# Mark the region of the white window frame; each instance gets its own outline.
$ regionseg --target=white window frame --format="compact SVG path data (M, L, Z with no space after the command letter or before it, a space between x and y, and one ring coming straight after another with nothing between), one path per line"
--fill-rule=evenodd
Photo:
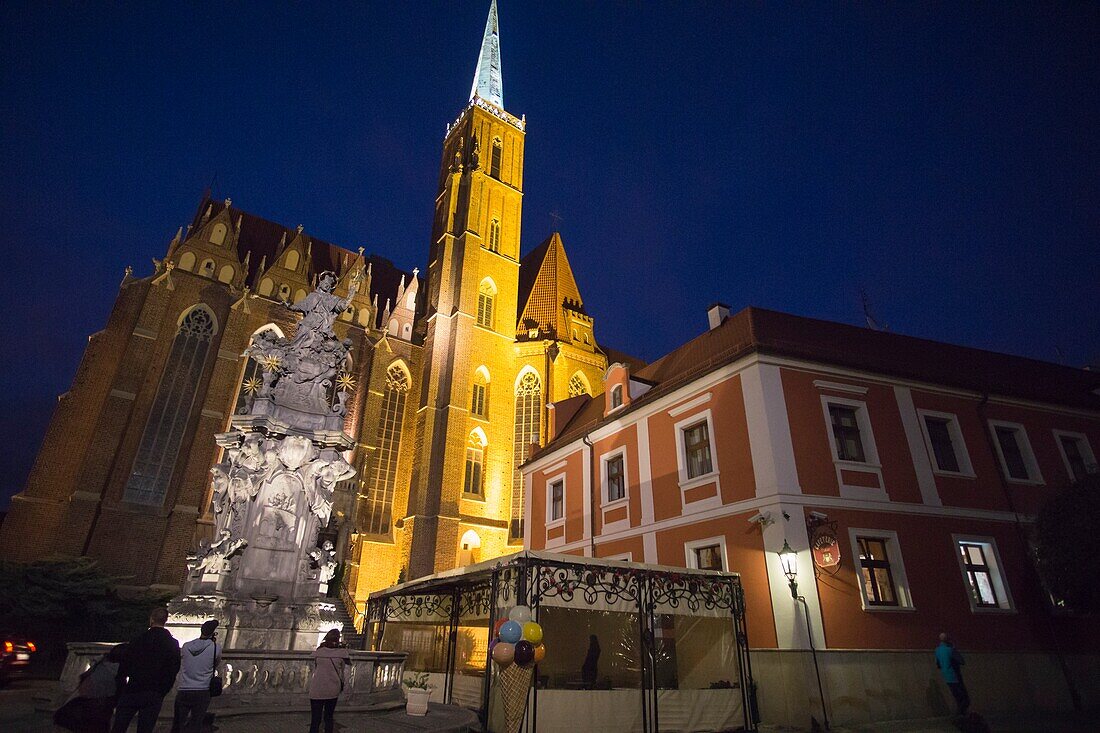
M721 572L729 572L730 565L728 558L726 540L725 536L721 535L687 542L684 543L685 553L685 567L692 569L699 569L695 550L714 545L718 545L720 549L720 555L723 567Z
M1019 423L1008 421L990 419L988 424L992 440L1002 473L1007 482L1028 485L1041 485L1045 483L1025 427ZM1015 431L1028 473L1028 479L1011 478L996 430L999 427L1008 428Z
M567 512L566 502L567 488L566 474L563 472L547 479L545 483L546 513L546 520L545 527L548 529L564 525ZM562 485L562 517L555 519L552 518L553 510L553 505L552 486L560 481Z
M1053 433L1058 449L1071 481L1076 481L1081 479L1074 476L1072 467L1066 453L1062 442L1064 438L1069 438L1077 441L1082 449L1081 452L1082 456L1086 461L1086 472L1095 474L1095 470L1090 472L1088 470L1089 466L1096 467L1097 463L1095 456L1087 436L1083 433L1058 429L1054 429Z
M821 395L822 412L831 456L834 465L837 483L841 497L851 499L874 501L889 501L884 481L880 459L870 420L866 402L862 400L826 395ZM840 459L833 429L832 419L829 409L830 405L850 407L855 410L857 423L866 461L862 462ZM845 484L843 474L843 470L873 474L877 477L878 488Z
M821 401L829 443L834 463L853 468L881 468L881 464L869 417L867 406L865 401L826 395L821 395ZM865 458L864 462L840 459L833 429L832 418L829 411L830 404L854 408Z
M1016 608L1004 572L1004 566L994 537L963 534L952 534L953 549L958 563L964 587L972 613L1016 613ZM993 587L999 598L998 607L979 607L972 591L960 548L961 543L979 544L984 547Z
M718 483L720 473L718 461L717 441L711 409L707 409L695 413L677 422L673 426L676 443L676 451L679 486L682 492L693 488L711 483ZM711 463L711 472L689 479L687 473L687 464L686 447L683 434L684 429L705 420L707 424ZM720 504L721 493L719 485L717 497Z
M620 448L613 449L601 456L600 462L601 490L601 508L616 507L627 503L629 498L629 480L625 446ZM609 488L607 472L607 464L616 457L621 457L623 465L623 497L612 501L609 497Z
M856 583L859 590L862 608L865 612L911 612L916 610L910 588L896 531L891 530L867 528L848 528ZM857 537L885 539L887 557L895 585L895 591L898 601L898 606L885 606L871 604L867 597L863 580L859 548Z
M917 413L920 426L934 474L955 477L975 478L973 467L958 419L956 414L922 409L918 409ZM941 469L937 461L927 424L926 417L946 421L948 431L959 467L959 471L953 471Z
M599 556L601 557L598 559L607 560L629 562L633 562L632 552L627 552L619 553L607 556Z
M621 384L615 384L610 391L609 399L610 411L616 411L624 407L625 403L625 400L623 396L625 393L625 387ZM617 393L619 401L616 405L615 403L615 397Z

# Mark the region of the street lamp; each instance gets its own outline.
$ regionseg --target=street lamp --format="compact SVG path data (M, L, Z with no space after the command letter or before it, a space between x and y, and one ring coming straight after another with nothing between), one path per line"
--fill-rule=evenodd
M804 596L799 596L797 588L798 561L796 552L792 549L785 537L783 548L778 553L782 570L788 580L793 600L802 603L805 611L807 633L821 701L825 730L830 730L828 716L820 673L810 623L810 615L807 601Z
M786 538L783 547L778 553L783 573L788 579L793 598L798 599L797 587L798 561L797 554L790 546Z

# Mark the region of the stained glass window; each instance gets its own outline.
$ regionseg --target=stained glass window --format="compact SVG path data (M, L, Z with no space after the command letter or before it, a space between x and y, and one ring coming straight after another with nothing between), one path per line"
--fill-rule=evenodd
M406 397L410 387L409 378L404 369L397 363L388 368L386 385L383 396L377 431L377 451L371 472L370 481L365 499L360 527L365 534L388 534L391 526L393 500Z
M528 447L531 443L541 444L541 419L542 405L541 380L537 374L529 371L524 374L516 387L515 408L512 503L511 510L510 536L513 540L523 537L524 491L523 477L519 468L526 460Z
M131 473L124 491L124 501L154 506L163 504L174 470L179 451L198 390L199 385L216 327L212 313L204 307L194 307L181 321L163 370L160 382L148 416Z

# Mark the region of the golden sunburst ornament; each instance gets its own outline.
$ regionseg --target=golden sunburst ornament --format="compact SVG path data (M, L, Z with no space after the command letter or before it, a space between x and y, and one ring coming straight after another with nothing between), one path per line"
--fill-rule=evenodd
M336 383L339 390L347 392L353 391L356 385L356 380L352 375L346 372L341 372L336 379Z
M243 389L246 394L253 395L257 393L262 387L263 383L262 379L255 377L251 377L243 383Z
M278 370L282 363L280 357L272 355L263 357L260 361L261 366L263 367L265 371L274 371Z

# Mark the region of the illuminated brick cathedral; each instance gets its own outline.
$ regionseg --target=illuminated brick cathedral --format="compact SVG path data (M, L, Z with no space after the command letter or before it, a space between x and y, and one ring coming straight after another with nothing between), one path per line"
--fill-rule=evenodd
M333 540L344 566L341 586L349 603L394 583L500 555L522 546L525 490L518 469L533 444L546 442L549 402L601 391L609 353L598 345L559 235L555 233L521 258L521 225L525 122L504 108L496 1L488 17L469 102L446 131L426 273L400 271L387 259L350 251L243 211L226 201L203 200L191 224L178 232L152 274L140 278L127 271L105 329L91 336L72 388L61 397L27 484L15 498L0 532L0 556L23 561L54 554L90 555L134 587L179 587L188 551L212 531L210 468L221 459L214 439L260 386L263 366L242 355L256 336L269 329L283 336L294 329L297 316L283 305L303 298L323 271L337 273L337 294L346 298L353 278L364 281L335 330L354 344L339 379L356 385L344 429L356 442L348 457L357 476L341 485L333 518L319 539Z

